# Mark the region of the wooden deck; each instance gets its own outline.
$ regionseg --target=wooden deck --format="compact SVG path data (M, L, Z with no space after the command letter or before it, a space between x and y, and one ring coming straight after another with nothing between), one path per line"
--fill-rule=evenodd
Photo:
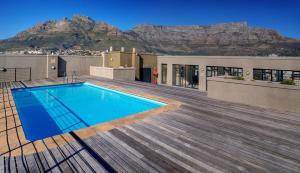
M14 149L9 145L9 137L10 131L18 131L18 123L13 127L6 125L6 129L0 131L0 136L6 136L8 142L0 146L7 145L10 150L5 154L0 154L0 172L125 172L228 172L300 172L300 115L293 113L285 113L277 111L218 101L207 98L205 94L197 91L165 86L157 86L139 82L116 81L87 77L82 80L91 81L100 81L104 83L177 100L183 103L181 107L173 111L165 112L157 116L150 117L129 125L98 134L83 140L71 131L70 135L77 141L30 155L10 156L10 152ZM30 82L20 82L0 83L0 99L1 122L5 122L16 115L15 109L10 99L7 99L7 92L10 88L55 84L62 81L49 79ZM34 145L31 143L18 145L21 149L25 145Z

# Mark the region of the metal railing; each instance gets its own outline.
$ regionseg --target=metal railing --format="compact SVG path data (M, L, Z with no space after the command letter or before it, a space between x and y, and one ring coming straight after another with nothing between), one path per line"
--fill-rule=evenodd
M30 75L32 75L31 71L31 67L25 68L8 68L0 67L0 82L18 81L30 81L32 76Z
M76 83L78 76L77 77L77 72L76 71L72 71L71 82L72 83ZM69 78L66 72L64 72L63 78L64 76L63 81L65 83L69 83Z

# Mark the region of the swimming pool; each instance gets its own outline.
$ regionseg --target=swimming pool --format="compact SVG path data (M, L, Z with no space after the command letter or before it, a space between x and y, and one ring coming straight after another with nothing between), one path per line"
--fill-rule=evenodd
M164 103L113 90L88 83L81 83L77 84L70 84L17 89L11 89L16 106L25 134L26 139L32 141L43 139L52 136L91 126L97 124L117 119L138 113L158 108L164 106Z

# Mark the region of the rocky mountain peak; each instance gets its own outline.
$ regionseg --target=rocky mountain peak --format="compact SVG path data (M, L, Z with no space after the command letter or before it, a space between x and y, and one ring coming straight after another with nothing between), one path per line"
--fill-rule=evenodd
M212 55L267 55L271 54L286 55L300 55L300 41L295 39L286 38L274 30L249 26L246 22L234 22L209 25L175 26L171 26L144 24L136 26L131 30L123 32L116 27L103 22L97 22L87 16L74 15L71 19L65 18L61 20L51 20L35 26L25 31L20 33L15 37L0 42L0 50L15 49L25 49L29 47L36 47L48 49L81 49L104 50L111 46L118 47L124 47L130 49L134 46L141 51L145 51L166 54Z
M95 21L91 18L87 16L78 15L74 15L71 20L75 22L80 22L91 23L95 23Z
M93 29L96 23L94 20L89 17L85 16L76 15L72 17L71 21L70 21L72 26L75 30L80 29L82 29L86 31L89 31Z

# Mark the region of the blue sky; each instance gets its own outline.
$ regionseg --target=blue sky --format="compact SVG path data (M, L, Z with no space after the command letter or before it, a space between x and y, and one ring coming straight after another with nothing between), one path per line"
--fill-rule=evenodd
M146 23L164 25L201 25L231 22L246 21L249 25L254 26L276 29L282 34L289 37L300 38L300 0L284 0L280 1L272 0L225 0L227 1L209 0L205 1L199 0L135 0L128 1L124 0L18 0L0 0L0 39L8 38L13 36L17 33L26 29L36 24L52 19L63 19L65 16L70 18L75 14L89 16L97 21L103 21L113 25L123 30L130 29L136 25Z

